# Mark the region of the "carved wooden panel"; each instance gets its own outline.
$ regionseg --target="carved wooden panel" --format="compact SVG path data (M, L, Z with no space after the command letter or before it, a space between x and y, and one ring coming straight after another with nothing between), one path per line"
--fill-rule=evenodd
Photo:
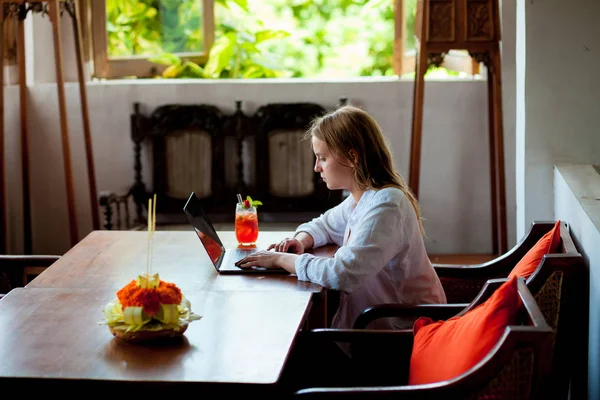
M492 0L467 0L466 7L466 36L467 41L486 41L494 39L494 14Z
M314 118L322 115L327 111L317 103L303 103L277 103L262 105L256 112L253 118L257 167L256 172L256 189L252 192L264 203L261 207L263 217L268 213L313 213L315 216L338 204L341 199L341 191L329 191L321 181L318 173L314 172L314 155L310 146L310 142L301 140Z
M270 168L269 181L269 190L274 195L282 197L301 197L311 195L315 190L313 166L314 162L314 157L309 141L302 139L306 131L301 130L287 131L277 130L272 132L269 138L269 164Z
M429 1L428 18L428 36L427 40L430 42L450 42L454 41L456 36L455 23L456 13L455 11L456 5L454 0L424 0Z
M166 149L166 180L168 185L166 194L173 198L184 198L194 191L199 198L204 198L209 197L212 193L211 187L212 181L212 148L210 135L206 132L197 132L181 131L170 135L165 139Z
M170 104L159 107L148 116L143 115L136 103L132 117L132 139L134 143L134 156L135 182L130 191L136 204L137 220L143 221L143 210L147 207L147 198L153 194L157 194L157 223L186 220L181 211L190 193L194 191L203 199L207 211L214 215L230 211L224 199L234 198L225 185L225 133L224 125L225 117L217 107L204 104L196 105ZM142 179L141 147L149 144L152 165L152 183L147 185Z

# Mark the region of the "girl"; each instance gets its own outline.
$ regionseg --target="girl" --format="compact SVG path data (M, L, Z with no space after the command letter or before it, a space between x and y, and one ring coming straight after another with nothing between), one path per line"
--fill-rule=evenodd
M377 122L366 112L356 107L348 105L315 120L308 132L316 158L314 170L319 173L329 189L347 189L351 194L341 203L313 220L298 227L293 237L271 245L267 250L255 253L238 261L236 265L243 268L255 266L270 267L282 267L302 280L314 282L326 288L340 291L340 304L331 324L332 328L351 328L358 315L368 307L381 303L421 304L426 303L446 303L446 298L438 277L427 255L423 239L423 231L418 202L399 173L393 168L391 155ZM333 258L315 256L304 252L308 249L321 246L332 242L340 246ZM385 318L377 321L376 328L395 328L393 319Z

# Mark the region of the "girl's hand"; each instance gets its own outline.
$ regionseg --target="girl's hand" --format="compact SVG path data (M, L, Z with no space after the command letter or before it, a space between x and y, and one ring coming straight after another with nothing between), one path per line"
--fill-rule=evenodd
M264 250L253 253L236 262L235 265L241 268L245 268L260 267L270 269L282 268L293 274L295 273L295 259L299 256L292 254L288 254Z
M287 238L276 244L272 244L266 249L269 250L273 249L277 252L299 254L303 254L305 249L302 242L295 238Z

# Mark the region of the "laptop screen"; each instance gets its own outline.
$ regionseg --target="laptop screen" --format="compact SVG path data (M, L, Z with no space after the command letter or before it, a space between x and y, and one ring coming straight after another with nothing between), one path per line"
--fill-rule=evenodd
M197 197L193 191L184 207L184 211L190 223L193 227L208 255L217 270L218 270L223 257L224 257L225 249L214 228L208 217L201 206L201 201Z

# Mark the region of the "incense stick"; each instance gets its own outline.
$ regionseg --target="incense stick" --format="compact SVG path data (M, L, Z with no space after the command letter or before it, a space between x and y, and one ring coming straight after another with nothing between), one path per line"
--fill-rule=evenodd
M154 195L154 201L150 197L148 200L148 210L147 214L148 236L147 259L146 278L146 282L145 287L148 288L148 281L150 278L151 271L152 249L153 237L155 229L156 209L156 195Z
M149 272L147 273L151 274L152 272L153 249L153 241L154 233L156 229L156 195L155 193L153 198L152 219L152 231L150 241L150 253Z
M148 235L147 239L148 243L147 250L146 276L146 279L144 283L144 287L147 288L147 281L149 272L150 250L150 242L151 234L152 220L151 222L152 214L151 212L152 208L152 199L150 198L148 199L147 218L147 231Z

